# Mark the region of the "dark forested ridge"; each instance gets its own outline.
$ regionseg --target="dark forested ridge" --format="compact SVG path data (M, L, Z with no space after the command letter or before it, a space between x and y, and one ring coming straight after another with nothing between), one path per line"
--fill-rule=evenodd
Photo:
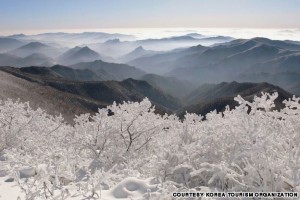
M148 75L140 77L143 80L136 80L131 78L120 81L99 81L95 74L91 71L86 69L82 70L57 65L52 67L26 67L22 68L4 67L0 68L3 73L7 73L22 79L46 91L48 87L51 88L52 94L50 98L56 99L63 94L66 94L65 98L68 98L68 107L78 107L79 110L83 110L91 112L96 112L98 107L104 107L115 102L120 103L124 101L140 101L146 97L155 105L158 113L177 113L181 118L186 111L204 115L212 110L223 111L228 104L231 109L238 104L234 100L235 96L240 95L247 100L252 101L254 96L260 96L262 92L273 93L277 91L279 95L278 102L292 97L292 95L279 87L266 83L241 83L235 82L215 84L205 84L198 87L187 82L180 81L173 78L165 78L155 75ZM180 87L183 91L178 99L170 94L173 88L171 86ZM282 108L282 104L276 104L277 108ZM18 89L15 89L15 93L18 93ZM30 91L27 95L31 96ZM163 85L166 87L159 87Z

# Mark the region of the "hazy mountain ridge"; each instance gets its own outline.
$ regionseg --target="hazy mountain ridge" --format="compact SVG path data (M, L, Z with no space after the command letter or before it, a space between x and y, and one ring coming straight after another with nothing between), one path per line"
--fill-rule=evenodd
M38 53L34 53L30 55L25 57L24 58L7 54L0 54L0 66L13 66L17 67L32 66L50 66L54 64L55 62L52 58L48 57L43 54Z
M257 63L265 62L272 59L294 52L288 49L283 49L281 46L279 47L269 44L269 39L267 45L266 43L262 43L254 38L250 40L239 40L231 44L217 46L210 48L204 52L184 57L179 59L175 62L173 66L174 70L169 73L172 74L176 74L176 70L192 69L207 70L204 68L214 68L214 70L219 69L225 71L232 73L231 68L233 68L236 72L236 67L240 71L244 70L248 68Z
M95 60L97 61L89 62L85 62L72 65L69 67L76 69L88 69L96 73L101 73L103 70L115 77L113 80L121 80L129 78L137 78L145 74L146 73L135 67L124 64L109 63L101 61L102 60Z
M63 45L63 46L72 47L85 44L96 42L104 42L108 40L118 38L122 40L135 40L136 38L135 36L131 35L115 33L94 32L72 33L56 32L58 33L44 33L33 35L29 35L21 34L6 36L6 38L11 38L20 40L25 42L32 41L45 41L51 43L57 43Z
M201 86L197 89L187 96L187 100L186 101L188 105L177 112L179 116L183 116L185 112L200 114L204 116L208 113L214 110L218 112L223 112L228 105L230 109L232 109L239 104L233 99L238 95L242 96L246 101L252 102L255 95L256 96L261 96L261 92L268 93L273 94L271 93L278 92L278 97L275 102L275 109L279 109L283 108L282 101L287 99L292 98L293 95L277 86L272 85L268 83L244 83L232 82L228 83L224 82L219 84L209 84Z
M144 49L142 46L140 46L138 47L132 51L122 56L118 59L117 60L121 62L124 62L125 63L135 59L147 56L147 57L153 55L160 53L161 52L149 50Z
M204 38L199 38L186 35L181 36L177 36L157 39L147 39L132 41L121 41L118 39L112 40L106 41L108 42L100 43L89 44L87 45L101 54L117 58L129 53L135 49L141 46L146 49L154 51L168 51L179 48L185 48L195 46L201 44L207 46L217 43L221 43L226 42L233 40L233 38L220 36L221 37L213 37L207 36Z
M170 112L177 109L181 106L178 100L160 91L159 89L155 88L146 82L132 79L128 79L119 82L115 81L78 81L65 78L56 68L58 67L54 65L53 69L49 68L35 67L15 68L9 67L4 67L0 68L3 72L9 73L15 76L31 82L39 84L39 87L51 87L51 88L59 91L77 96L88 102L97 102L89 104L93 109L94 112L97 111L97 105L107 105L111 104L115 101L119 103L126 101L140 101L146 97L157 106L157 109L159 113ZM77 101L68 103L72 104ZM87 109L92 109L88 107Z
M140 79L147 82L155 87L159 88L160 89L166 93L171 95L182 100L192 91L196 88L196 85L188 81L183 81L173 77L165 77L154 74L147 74L138 79Z
M97 60L101 59L101 56L96 52L85 46L86 47L75 47L67 51L61 55L57 58L57 62L60 64L66 65L70 65L82 62L88 62Z
M11 51L7 52L8 53L17 56L21 57L25 57L35 53L39 53L44 54L50 57L54 58L58 56L58 55L62 53L62 50L58 48L53 47L42 43L40 42L31 42L29 43L24 45Z
M248 69L251 71L251 67L260 63L265 63L278 58L299 53L300 45L292 44L281 41L271 40L264 38L254 38L245 40L241 39L236 40L226 43L209 47L202 47L199 45L195 47L183 49L180 51L163 53L152 56L136 59L128 63L129 64L140 68L150 73L158 73L163 75L174 76L181 79L196 81L204 83L208 81L212 81L216 80L221 81L230 81L235 79L238 74ZM216 76L221 74L221 77Z
M146 75L142 77L150 82L150 84L146 81L130 79L126 79L122 81L85 81L85 79L93 74L90 70L78 70L60 66L54 66L50 68L36 67L15 68L9 67L2 67L0 70L33 83L39 84L39 87L50 87L55 90L72 95L74 95L78 98L82 99L81 102L87 102L80 104L83 109L87 109L94 113L97 106L102 106L111 104L115 101L119 103L123 101L139 101L146 97L157 106L158 112L162 114L166 111L170 113L175 112L182 117L184 112L187 111L205 115L207 113L215 109L222 112L227 104L232 108L237 104L233 99L238 94L250 101L255 95L260 96L261 92L267 92L272 93L276 91L279 95L278 102L293 96L291 94L276 86L266 83L239 83L235 82L227 83L204 85L191 91L190 83L183 82L172 78L157 77L157 75ZM163 88L161 83L155 81L160 79L164 82L178 86L183 83L187 84L180 86L182 90L190 91L187 95L181 96L182 101L167 94L171 93L167 83ZM68 102L71 104L78 102L77 100ZM282 104L276 104L277 108L281 108ZM54 94L52 98L56 98ZM151 79L154 80L151 84Z
M138 58L127 63L133 66L135 66L149 73L156 73L160 75L162 75L172 70L174 62L183 57L191 55L199 52L203 52L209 48L201 45L197 45L199 46L192 47L185 49L180 49L151 56L141 57L143 58Z
M100 59L109 62L127 62L146 56L154 55L163 51L167 51L179 48L195 46L195 45L202 44L208 45L207 41L212 44L217 43L221 41L224 42L233 40L233 38L220 36L216 37L204 36L196 33L179 36L168 37L159 39L154 39L134 40L134 36L119 34L113 34L86 32L88 33L76 33L72 34L66 33L48 33L33 35L26 35L22 34L7 36L0 39L0 53L2 44L4 50L1 53L10 54L19 57L25 57L37 53L46 55L54 60L56 64L69 65L81 62L88 62ZM70 49L69 42L78 45ZM0 59L0 65L7 65L7 63L1 63ZM93 41L97 41L99 43L90 43ZM27 65L23 64L24 65L17 65L23 67ZM9 43L9 48L6 47ZM79 51L77 55L76 51Z
M123 80L131 77L130 72L134 75L139 76L144 74L142 71L133 69L129 66L118 64L104 63L106 62L100 61L89 62L85 63L81 63L77 65L72 67L60 65L55 65L51 67L33 66L26 67L22 67L18 69L12 67L8 67L13 71L18 71L26 73L29 75L34 75L43 76L48 79L51 78L59 78L68 80L81 81L96 81L119 80ZM127 71L127 75L123 73L124 70ZM110 73L105 70L107 70L113 73Z
M299 72L299 52L300 45L287 43L282 41L272 40L264 38L255 38L244 40L241 39L220 45L201 48L199 45L199 50L191 51L191 47L174 53L168 53L142 58L129 62L129 64L140 68L150 73L157 73L165 76L169 76L184 80L194 81L200 83L216 83L224 81L238 81L242 82L247 81L252 81L251 79L247 78L243 80L242 77L250 76L254 73L264 72L272 74L274 73L291 72ZM279 82L275 82L276 78L273 78L273 84L289 89L289 88ZM260 79L259 82L267 81L270 79ZM289 83L293 84L294 80Z
M3 37L0 37L0 53L4 53L17 48L22 47L20 46L24 45L24 42L22 42L16 39Z

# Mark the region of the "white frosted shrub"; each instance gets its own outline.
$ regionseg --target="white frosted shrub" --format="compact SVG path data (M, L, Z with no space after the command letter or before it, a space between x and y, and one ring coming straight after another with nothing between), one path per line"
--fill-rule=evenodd
M279 111L274 109L274 100L278 97L277 92L271 95L262 93L261 97L255 97L253 102L246 101L239 96L234 99L240 104L233 110L226 109L223 113L212 112L206 115L206 119L195 114L186 114L183 122L173 115L160 116L154 113L154 108L148 99L138 102L126 102L109 106L105 109L101 109L94 115L85 114L76 117L74 126L65 124L63 118L50 116L40 109L36 110L31 109L27 103L14 102L9 100L0 103L0 154L6 158L1 163L11 174L25 193L27 199L38 197L46 199L52 199L57 198L64 199L71 195L82 194L86 196L101 197L101 189L109 189L127 177L132 176L143 178L154 177L160 184L160 191L167 192L196 190L202 187L207 187L222 191L299 191L300 170L300 109L299 98L294 97L283 102L286 106ZM31 177L21 178L19 171L25 169L35 170Z

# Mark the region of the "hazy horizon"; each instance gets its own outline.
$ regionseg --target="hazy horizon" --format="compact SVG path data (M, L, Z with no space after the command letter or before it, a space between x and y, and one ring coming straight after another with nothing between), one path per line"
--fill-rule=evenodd
M137 37L137 39L162 38L168 37L184 35L190 33L197 33L210 36L217 36L221 35L224 36L228 36L236 38L242 38L246 39L256 37L266 37L271 39L286 40L296 40L300 41L300 29L271 29L249 28L200 28L191 27L187 28L122 28L100 29L59 29L39 30L35 30L13 31L0 31L0 36L7 36L16 34L20 34L33 35L45 33L57 33L61 32L68 33L98 32L113 33L118 33L132 35Z

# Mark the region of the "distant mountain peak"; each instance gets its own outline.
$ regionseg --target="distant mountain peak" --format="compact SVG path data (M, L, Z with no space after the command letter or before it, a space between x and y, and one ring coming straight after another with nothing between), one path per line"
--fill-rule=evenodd
M35 48L46 47L48 46L40 42L31 42L21 47L22 48Z
M121 62L127 62L138 58L141 57L149 55L153 55L159 52L156 51L143 49L145 48L143 46L139 46L132 51L122 56L120 59Z
M78 54L76 53L84 54L82 53L89 54L100 55L98 53L89 48L89 47L86 46L81 48L75 53Z
M82 47L79 47L77 46L71 49L70 49L60 56L58 59L59 64L70 65L77 63L84 62L90 62L101 58L101 56L95 51L86 46Z
M92 62L94 64L100 63L98 64L103 63L107 63L101 60L102 59L98 59Z
M23 34L16 34L8 36L9 37L25 37L27 35Z
M19 47L8 52L10 53L10 54L18 56L23 58L31 55L35 53L40 53L48 56L53 58L58 56L61 52L62 51L58 48L42 43L43 42L34 41Z
M89 47L85 46L80 49L82 50L91 50Z
M183 36L176 36L168 38L168 39L179 40L195 40L197 39L191 36L185 35Z
M83 47L78 46L74 46L76 47L72 48L72 50L79 50Z
M27 37L25 34L13 34L15 35L10 35L5 38L8 38L19 39Z
M65 68L66 68L68 67L58 64L54 65L50 68L52 69Z
M270 39L262 37L256 37L249 40L253 40L259 42L264 42L269 41L267 42L272 41Z
M138 47L133 50L133 52L134 52L147 51L141 46Z
M187 36L197 38L204 38L205 36L201 34L197 33L191 33L184 35Z
M87 46L81 47L77 46L73 48L68 50L68 51L63 54L70 56L71 55L77 54L76 55L88 53L91 53L95 55L97 55L99 54L88 47Z
M120 39L109 39L111 40L107 40L105 43L105 44L109 44L120 43L121 42Z

